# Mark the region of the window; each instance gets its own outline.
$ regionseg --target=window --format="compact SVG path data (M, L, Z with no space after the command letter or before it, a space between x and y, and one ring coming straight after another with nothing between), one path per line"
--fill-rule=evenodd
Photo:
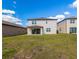
M48 23L46 19L46 25Z
M51 28L46 28L46 32L51 32Z
M74 18L73 20L70 20L70 23L75 23L75 22Z
M70 33L76 33L77 30L76 27L70 27Z
M36 20L34 20L33 19L32 24L36 24Z

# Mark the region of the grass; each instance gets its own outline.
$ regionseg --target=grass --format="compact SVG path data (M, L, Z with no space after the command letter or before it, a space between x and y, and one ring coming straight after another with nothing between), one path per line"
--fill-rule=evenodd
M77 40L76 34L56 34L52 35L40 35L34 36L36 35L32 36L23 35L15 36L7 37L3 37L3 59L76 59L76 50L77 46L76 48L77 44L76 46L77 41L76 38Z

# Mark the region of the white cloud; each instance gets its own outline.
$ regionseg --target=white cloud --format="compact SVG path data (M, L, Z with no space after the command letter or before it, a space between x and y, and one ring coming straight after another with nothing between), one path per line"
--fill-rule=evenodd
M3 10L2 11L3 15L2 13L2 20L13 23L17 24L22 25L21 20L13 16L14 13L15 15L15 11L5 9ZM7 14L7 15L6 16L6 14Z
M56 17L48 16L50 17L46 17L52 19L58 19Z
M1 11L3 12L1 13L8 14L15 14L15 11L5 9Z
M21 20L17 18L10 15L2 15L2 20L6 21L17 24L22 25Z
M56 15L55 17L51 16L50 16L46 18L55 19L59 19L57 20L58 22L64 19L66 17L63 15Z
M58 20L57 19L58 22L64 19L66 17L63 15L56 15L56 17Z
M56 18L59 19L64 19L66 17L63 15L56 15Z
M67 11L63 13L66 15L70 15L70 12Z
M71 4L69 6L72 8L77 8L77 0L75 1Z

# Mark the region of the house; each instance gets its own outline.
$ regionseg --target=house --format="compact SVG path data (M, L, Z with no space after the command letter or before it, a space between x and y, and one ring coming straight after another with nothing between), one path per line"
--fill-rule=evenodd
M38 34L56 34L57 28L57 19L53 19L45 18L37 18L33 19L28 19L27 34L27 35Z
M65 18L65 19L57 23L58 34L59 33L76 33L77 31L77 18L75 17L68 17L70 18Z
M27 33L27 29L19 25L6 21L2 21L2 35L5 36L18 35L22 34L26 34Z

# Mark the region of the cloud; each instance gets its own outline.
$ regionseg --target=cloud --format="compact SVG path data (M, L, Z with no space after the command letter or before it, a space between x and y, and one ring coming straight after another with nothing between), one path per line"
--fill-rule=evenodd
M13 1L14 4L16 4L16 1Z
M3 12L1 13L8 14L15 14L15 11L5 9L1 11Z
M21 20L17 18L10 15L2 15L2 20L13 23L17 24L22 25Z
M64 19L66 17L63 15L56 15L55 17L51 16L50 16L46 18L55 19L59 19L57 20L58 22Z
M13 7L16 8L16 1L13 1Z
M75 1L71 4L69 6L72 8L77 8L77 0Z
M20 19L13 16L14 13L15 15L15 11L5 9L3 10L2 11L3 15L2 13L2 20L13 23L17 24L22 25L21 20Z
M17 6L13 5L14 8L17 8L15 7Z
M57 19L58 22L64 19L66 17L63 15L56 15L56 17L58 20Z
M64 19L66 17L63 15L56 15L56 18L59 19Z
M70 12L67 11L63 13L66 15L70 15Z
M56 17L50 16L46 18L54 19L58 19Z

